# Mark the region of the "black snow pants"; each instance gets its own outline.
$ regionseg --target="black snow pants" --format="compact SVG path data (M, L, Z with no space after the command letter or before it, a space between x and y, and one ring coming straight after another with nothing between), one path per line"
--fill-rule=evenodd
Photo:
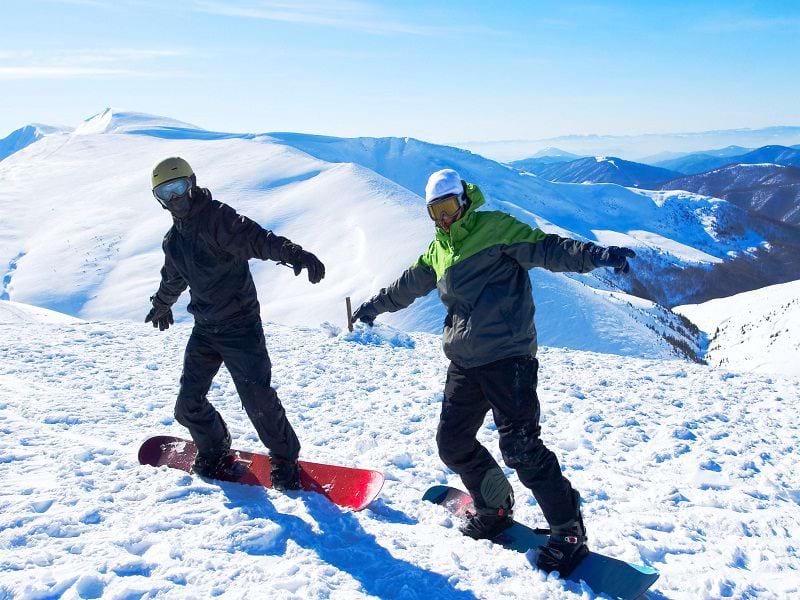
M180 389L175 408L175 418L182 425L187 427L200 452L210 452L221 445L226 435L226 426L221 416L208 400L207 395L214 377L223 362L230 372L243 406L259 437L272 454L285 459L297 459L300 448L298 438L288 421L283 407L275 391L271 386L271 363L267 352L263 328L259 318L249 318L242 322L221 326L195 325L186 348Z
M459 475L473 497L476 508L498 508L501 500L511 492L510 486L493 457L475 438L490 408L499 433L501 454L507 466L516 470L522 483L531 490L550 526L558 526L576 519L578 513L577 496L568 480L562 475L558 460L553 452L546 448L540 438L540 407L536 392L538 361L533 355L508 358L474 368L463 368L451 362L448 370L437 440L440 457L447 466Z

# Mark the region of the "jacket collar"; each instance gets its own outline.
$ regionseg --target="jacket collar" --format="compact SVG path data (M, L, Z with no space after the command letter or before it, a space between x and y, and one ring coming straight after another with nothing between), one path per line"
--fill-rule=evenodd
M191 228L196 221L196 217L201 213L209 206L212 200L212 193L206 188L195 187L190 190L190 198L191 204L189 212L187 216L182 218L177 218L173 216L173 221L179 230L186 230Z
M467 237L473 229L475 222L475 216L477 209L485 205L485 198L477 185L462 181L467 197L470 202L468 207L463 216L451 225L449 232L446 232L437 225L435 235L437 240L449 244L457 245Z

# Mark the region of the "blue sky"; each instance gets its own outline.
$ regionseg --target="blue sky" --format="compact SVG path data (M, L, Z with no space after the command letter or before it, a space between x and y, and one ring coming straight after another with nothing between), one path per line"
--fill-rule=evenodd
M400 135L440 141L540 138L573 133L644 133L800 124L800 2L702 2L383 2L363 0L240 0L4 0L0 8L0 137L30 121L73 125L109 106L170 116L211 129L231 131L297 131L337 135Z

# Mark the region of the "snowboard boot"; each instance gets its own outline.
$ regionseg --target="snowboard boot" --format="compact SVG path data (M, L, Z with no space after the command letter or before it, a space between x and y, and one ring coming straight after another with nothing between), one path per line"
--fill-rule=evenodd
M475 514L468 514L465 523L459 529L462 534L474 539L491 539L495 537L514 523L512 516L512 511L504 508L499 508L495 509L478 509Z
M223 422L224 433L224 437L220 445L208 451L198 453L195 458L192 468L193 472L203 477L214 478L225 464L229 456L231 444L231 437L226 425Z
M296 490L300 489L300 475L298 462L294 460L285 459L272 455L270 461L272 465L271 476L272 488L279 491Z
M577 511L577 518L567 523L551 528L547 544L536 549L535 563L538 568L548 572L557 571L562 578L568 576L578 564L589 552L586 542L588 538L579 506L580 502L580 495L575 491L575 501L578 506Z
M486 472L481 482L479 490L472 494L474 502L474 514L468 512L465 524L460 529L461 533L474 539L491 539L513 524L512 518L514 501L513 490L502 470L498 467L493 467Z

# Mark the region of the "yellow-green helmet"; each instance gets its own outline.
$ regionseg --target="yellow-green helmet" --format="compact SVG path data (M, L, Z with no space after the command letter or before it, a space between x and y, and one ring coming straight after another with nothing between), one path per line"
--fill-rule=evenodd
M156 164L152 171L151 180L151 188L154 189L159 185L168 181L184 177L191 177L195 174L187 161L179 157L169 157Z

